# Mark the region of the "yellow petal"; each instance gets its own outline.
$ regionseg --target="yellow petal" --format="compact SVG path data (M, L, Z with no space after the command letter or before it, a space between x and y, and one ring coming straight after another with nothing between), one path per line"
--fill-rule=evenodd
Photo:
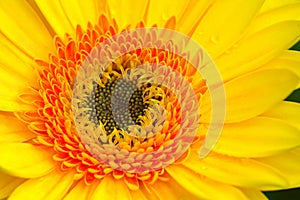
M39 17L29 4L25 1L1 1L0 5L0 9L1 27L1 32L18 47L31 56L35 58L47 58L49 53L52 49L52 40L51 36L48 31Z
M213 150L216 152L227 155L235 156L240 157L261 157L273 155L277 154L284 151L292 149L300 145L300 129L298 129L281 120L263 117L257 117L252 119L238 123L230 124L225 125L218 141Z
M143 21L145 22L144 18L147 10L148 2L149 1L136 1L134 2L130 0L125 0L121 1L115 0L109 0L108 3L111 19L112 18L116 19L116 21L120 29L123 29L130 25L133 29L139 22Z
M33 80L31 79L36 79L36 75L34 69L34 64L33 60L16 47L3 36L0 34L1 53L0 56L0 67L2 71L17 78L18 79L13 81L18 83L22 82L23 86L27 86L24 82L29 82Z
M182 164L190 169L211 179L225 183L242 187L255 188L262 190L272 189L286 186L288 184L287 182L279 171L271 166L269 166L255 160L246 158L239 158L221 155L219 154L211 153L206 157L200 160L198 152L193 151L188 159Z
M268 200L268 199L261 191L254 189L241 188L241 191L247 196L249 200Z
M0 127L0 134L3 134L3 137L6 133L21 132L28 130L27 126L26 124L22 122L16 117L11 113L4 112L0 112L0 122L1 120ZM0 138L2 137L1 135Z
M0 127L0 143L5 142L21 142L26 141L35 137L35 134L31 133L28 129L26 125L20 121L14 116L11 114L6 113L4 112L0 112L0 122L1 120Z
M80 25L85 29L87 26L88 22L90 22L94 25L97 21L100 14L98 13L96 1L91 1L71 0L62 0L60 1L62 9L65 13L67 18L71 23L73 27L75 27L79 24ZM106 4L106 1L101 1L102 6Z
M136 190L138 191L130 191L131 197L132 200L136 200L134 199L141 200L148 200L147 196L140 190Z
M287 69L293 72L298 75L299 79L300 77L300 52L298 51L286 50L288 51L285 51L278 57L267 63L266 65L262 66L262 69ZM300 82L297 87L298 89L300 86Z
M285 21L283 22L277 23L250 36L243 39L215 60L216 65L218 66L223 78L223 80L227 81L241 74L253 71L282 53L282 51L291 47L294 43L298 41L300 34L300 21Z
M299 2L299 0L283 0L285 1L279 0L265 0L265 1L260 11L260 13L267 12L273 9L279 8L287 5Z
M194 0L189 0L188 3L184 9L183 15L179 16L177 24L177 30L182 33L192 36L193 33L197 28L200 21L207 10L214 2L210 0L200 0L202 1Z
M289 184L284 188L286 189L291 188L300 187L300 167L299 169L300 163L300 148L294 150L277 155L270 157L256 159L259 161L275 168L279 170L284 176L287 179Z
M285 101L281 103L272 108L266 112L261 115L264 116L272 118L280 119L288 123L293 126L297 127L300 131L300 123L299 118L300 108L300 104L295 102L289 102Z
M11 194L10 199L11 200L22 200L26 199L43 200L55 200L62 199L62 198L67 192L71 186L73 182L73 179L74 173L68 172L70 173L63 173L55 170L51 173L39 178L33 179L31 179L27 181L21 185Z
M260 114L264 112L281 101L291 93L295 89L298 84L298 77L293 73L287 70L279 69L274 69L272 70L262 70L258 71L239 77L228 82L224 85L227 98L226 103L226 121L227 123L243 121L244 120L249 119ZM201 120L204 122L209 122L210 118L211 107L210 102L210 95L207 91L203 96L203 100L200 109L203 115Z
M8 196L13 192L15 188L19 186L19 185L25 181L25 179L18 178L11 176L8 175L4 173L0 173L0 199L6 198Z
M59 1L52 1L36 0L36 4L48 22L57 34L61 37L62 37L67 33L71 35L75 35L75 28L67 17L65 10L62 7Z
M236 188L229 185L217 182L210 179L206 177L200 175L182 166L173 165L166 168L167 171L170 175L173 178L185 189L193 194L199 199L205 199L209 197L210 199L219 200L227 199L230 200L238 200L247 199L240 190Z
M213 58L219 55L223 52L231 45L240 38L245 29L251 21L262 5L263 0L254 1L234 0L224 0L222 1L216 1L209 9L206 14L201 21L198 26L193 37L201 45L209 52Z
M73 199L80 200L84 200L88 199L88 194L90 190L90 186L87 186L83 180L78 183L77 183L75 187L69 192L68 193L64 198L64 200L75 200Z
M4 96L0 96L0 111L7 111L11 112L20 111L29 111L34 109L34 107L30 105L28 105L16 100L15 98L9 98Z
M13 176L25 178L33 178L42 176L48 173L55 167L55 163L52 158L52 153L41 148L40 147L25 143L2 143L0 146L0 170Z
M249 32L246 33L248 34L252 34L267 27L277 23L279 22L293 20L300 20L300 15L299 17L300 9L300 3L298 0L298 3L290 4L285 5L275 9L268 11L270 12L265 12L257 16L257 17L253 22L249 28Z
M0 58L0 110L9 111L13 111L30 110L32 106L24 105L18 100L21 93L27 90L29 86L35 87L37 82L37 77L34 70L33 66L31 66L32 62L30 58L23 53L18 49L14 47L8 42L3 39L0 34L0 42L2 46Z
M131 199L130 192L127 186L123 180L115 180L112 176L106 175L95 189L90 199L94 200L99 199L103 200L120 199L129 200Z
M157 180L154 184L148 184L146 183L144 184L147 190L147 198L149 198L155 200L161 200L168 199L172 200L181 199L199 199L194 195L184 188L173 179L172 177L168 177L168 180L166 181Z
M146 23L149 26L156 24L160 27L162 27L170 18L174 16L177 21L180 17L180 16L184 15L185 8L187 7L188 3L188 1L177 0L173 0L171 4L170 1L166 0L154 0L149 2L149 7L148 7Z
M27 90L29 84L28 83L30 79L30 76L27 81L17 75L14 75L14 74L3 69L3 67L0 67L0 110L9 111L18 111L18 109L23 110L31 110L32 106L28 105L26 105L19 100L19 97L21 93Z

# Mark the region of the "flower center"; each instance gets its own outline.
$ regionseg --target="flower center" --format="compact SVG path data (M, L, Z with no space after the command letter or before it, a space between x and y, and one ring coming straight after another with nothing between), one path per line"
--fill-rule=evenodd
M94 121L95 124L99 124L99 122L105 125L105 129L108 135L112 133L115 129L118 130L124 130L128 131L128 126L133 125L141 125L141 122L139 120L139 116L145 116L145 111L150 105L144 101L144 98L147 86L145 86L138 88L133 81L119 80L119 87L115 88L118 81L117 75L111 74L109 78L104 85L95 85L94 101L92 100L93 96L90 100L95 105L95 109L93 109L91 113L89 110L90 119ZM117 111L114 115L111 107L112 97L112 92L114 91L117 98L114 103L118 106ZM125 100L131 95L129 99L129 107L127 108L125 107L126 103ZM116 122L115 118L120 119L119 123ZM130 94L133 89L135 93Z

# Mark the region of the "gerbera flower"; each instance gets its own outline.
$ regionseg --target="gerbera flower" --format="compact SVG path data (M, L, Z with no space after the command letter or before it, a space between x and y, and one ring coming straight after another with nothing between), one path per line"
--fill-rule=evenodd
M0 143L0 198L20 199L206 199L267 199L260 191L266 191L300 187L300 126L297 117L300 112L300 104L282 101L294 90L299 87L299 73L300 53L288 49L300 39L299 2L294 0L289 1L261 0L252 1L228 0L179 1L9 1L0 3L1 30L0 39L2 50L0 57L1 68L0 103L1 132ZM126 31L145 27L154 27L170 29L186 35L201 44L208 53L220 72L226 93L226 113L225 124L218 142L207 156L200 159L199 154L209 128L213 107L209 86L186 58L166 50L146 48L128 52L112 62L95 83L91 81L93 93L83 93L79 108L80 114L75 116L72 107L73 90L79 71L89 59L94 50L107 39ZM146 158L135 157L123 165L100 148L105 144L112 143L124 152L144 154L158 151L173 143L170 152L182 151L183 147L175 142L186 105L191 110L196 102L180 101L174 92L159 84L144 84L135 91L129 102L129 116L122 113L119 123L114 120L112 111L108 103L113 95L113 86L117 85L120 78L139 65L152 63L168 66L183 76L193 88L200 111L194 118L199 130L179 157L162 156L167 166L155 161L159 159L147 158L152 168L142 171L134 164ZM99 133L92 147L78 131L76 124L76 116L81 116L84 122L93 123ZM148 137L137 137L140 132L126 127L146 126L156 133ZM164 121L157 134L149 121L150 117L160 121L163 115ZM156 116L151 112L157 104L165 107L167 112ZM125 78L120 88L127 91L134 86ZM130 48L120 45L115 49ZM134 38L124 39L131 42ZM159 39L155 32L153 37ZM135 120L131 125L130 118Z

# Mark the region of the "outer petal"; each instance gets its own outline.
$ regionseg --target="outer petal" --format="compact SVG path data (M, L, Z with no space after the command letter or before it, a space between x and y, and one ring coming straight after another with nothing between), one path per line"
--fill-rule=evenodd
M72 26L75 27L79 24L80 25L84 27L86 27L89 21L93 24L97 23L98 18L100 15L98 10L98 6L105 9L106 1L101 1L101 5L98 5L96 0L83 1L79 0L60 0L60 4L68 20L69 21L70 21Z
M245 73L250 72L258 68L280 54L284 50L290 48L294 43L298 41L300 34L300 21L286 21L275 24L252 35L244 38L238 43L227 51L221 56L214 61L219 68L221 73L224 80L227 81L237 76Z
M0 96L3 99L0 99L0 111L7 111L11 112L20 111L29 111L34 109L33 106L28 105L16 100L15 98L5 98L2 96Z
M200 22L197 28L193 37L202 45L206 48L207 51L214 57L218 56L223 52L231 45L240 38L242 34L255 15L263 4L263 0L254 1L234 0L224 0L222 1L216 1L209 9L206 14Z
M0 112L0 143L5 142L22 142L30 139L36 136L34 134L30 132L25 124L21 122L15 117L11 114L6 113L4 112Z
M50 1L36 0L36 4L38 8L42 13L43 14L50 25L58 35L62 37L63 36L67 33L68 33L72 35L72 33L75 33L75 28L72 24L67 17L67 16L59 1Z
M281 101L291 93L295 89L298 84L299 78L293 73L287 70L279 69L275 69L273 70L263 70L254 72L237 78L230 81L225 84L225 89L227 97L226 108L227 111L226 120L227 123L243 121L244 120L249 119L260 114L264 112ZM200 109L203 115L201 120L204 122L209 122L210 118L211 107L210 102L210 96L209 92L206 92L203 97Z
M188 5L188 1L175 0L170 3L170 1L166 0L162 0L160 1L150 1L148 8L146 21L148 26L153 26L151 25L156 24L161 27L173 16L177 19L179 19L183 14L185 9L184 8Z
M288 51L283 52L280 56L267 63L266 65L262 66L262 69L278 69L276 68L283 69L287 69L293 72L298 75L299 78L300 76L300 52L298 51L286 50ZM297 87L299 88L300 86L300 82Z
M292 149L300 145L300 129L298 129L281 120L268 118L264 117L257 117L252 119L239 123L225 125L220 137L216 145L213 150L216 152L223 154L240 157L261 157L273 155L288 150Z
M131 199L133 200L137 199L140 200L148 200L147 196L139 189L140 190L134 191L130 191L131 195Z
M262 190L277 189L282 187L286 187L288 184L281 173L276 169L270 166L257 161L252 159L244 158L240 158L221 155L219 154L211 153L206 157L204 159L200 159L197 153L193 151L187 161L184 162L183 165L192 170L207 177L217 181L242 187L255 188Z
M169 173L171 177L175 179L177 183L178 183L185 189L193 194L200 199L208 199L219 200L217 199L224 200L222 199L235 200L233 199L240 200L247 199L243 193L238 189L229 185L228 185L211 180L208 178L200 175L184 167L173 165L175 166L170 166L167 168L167 172Z
M36 79L37 77L34 70L34 65L30 65L33 63L30 58L23 53L18 49L10 44L10 43L4 40L7 40L0 35L1 50L0 61L0 110L8 111L31 110L31 106L25 105L19 100L19 95L27 90L30 84L33 87L35 87L37 82Z
M300 1L298 1L298 3L284 5L277 8L273 9L268 12L265 12L257 16L257 17L251 25L247 34L251 34L270 26L279 22L293 20L300 20L299 11L300 13Z
M147 8L149 4L148 0L145 1L145 0L133 2L129 0L117 1L119 0L110 0L112 1L108 1L109 12L111 17L115 19L119 27L119 28L123 29L130 25L132 26L130 27L135 27L139 22L144 21L145 23L145 20L147 12Z
M152 200L159 200L168 199L172 200L181 199L199 199L198 197L194 195L184 188L179 184L171 177L169 177L167 181L164 181L158 180L153 184L144 183L146 189L147 190L143 192L146 193L147 198L151 199Z
M300 163L300 148L297 148L297 149L277 155L271 157L261 158L257 159L257 160L275 168L279 170L285 177L288 181L289 184L285 187L285 189L289 188L293 188L300 187L300 167L299 169Z
M277 105L261 115L264 116L272 118L280 119L288 123L293 126L297 127L300 131L300 123L299 119L300 109L300 103L290 102L285 101L280 104Z
M0 146L0 171L3 171L11 175L26 178L33 178L42 176L50 172L55 167L55 163L52 158L52 154L45 150L37 146L25 143L2 143Z
M32 58L31 58L15 46L3 36L0 34L1 53L0 56L0 69L6 72L7 74L15 77L14 81L18 83L22 81L24 87L28 86L23 82L28 82L33 83L33 80L36 80L36 75L34 69L34 62Z
M261 13L270 11L270 10L282 7L283 6L284 6L295 3L299 2L299 0L284 0L286 1L278 0L265 0L265 1L260 11Z
M200 0L202 1L194 0L189 0L187 5L186 6L182 15L178 17L177 24L177 30L182 33L184 33L190 36L192 36L194 32L197 28L199 23L207 11L210 6L214 3L214 1L208 0Z
M261 191L253 189L248 189L242 188L241 191L249 198L247 199L254 200L268 200L268 199Z
M99 199L104 200L119 199L130 200L131 197L130 192L126 184L121 180L115 180L113 177L109 176L105 176L99 184L95 189L90 199L94 200Z
M41 20L37 14L30 6L26 1L1 1L0 5L0 9L1 27L1 32L20 49L27 53L31 56L36 58L40 57L45 58L52 49L52 40L51 36Z
M62 199L62 197L66 194L68 190L71 186L73 182L73 173L62 173L57 171L53 171L53 172L43 177L42 177L35 179L31 179L27 181L21 185L11 194L10 199L11 200L22 200L26 199L45 200L53 200Z
M13 177L3 173L0 173L0 199L3 199L10 195L16 187L17 187L25 181L25 179L24 179Z
M80 200L84 200L88 199L88 195L91 187L85 184L85 183L83 180L78 183L77 183L75 187L69 192L68 193L64 198L64 200L75 200L73 199Z

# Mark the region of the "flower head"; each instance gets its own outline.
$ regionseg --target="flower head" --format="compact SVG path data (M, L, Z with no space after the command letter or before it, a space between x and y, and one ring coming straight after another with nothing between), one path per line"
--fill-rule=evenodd
M286 96L299 86L299 71L300 53L286 50L298 40L300 35L299 2L253 1L176 1L169 5L168 1L140 1L133 5L131 1L48 2L37 1L1 3L2 16L9 25L1 27L0 41L3 46L1 60L0 113L1 122L0 155L0 198L22 199L266 199L260 191L298 187L300 172L298 168L300 139L299 123L295 117L300 110L300 104L282 101Z

